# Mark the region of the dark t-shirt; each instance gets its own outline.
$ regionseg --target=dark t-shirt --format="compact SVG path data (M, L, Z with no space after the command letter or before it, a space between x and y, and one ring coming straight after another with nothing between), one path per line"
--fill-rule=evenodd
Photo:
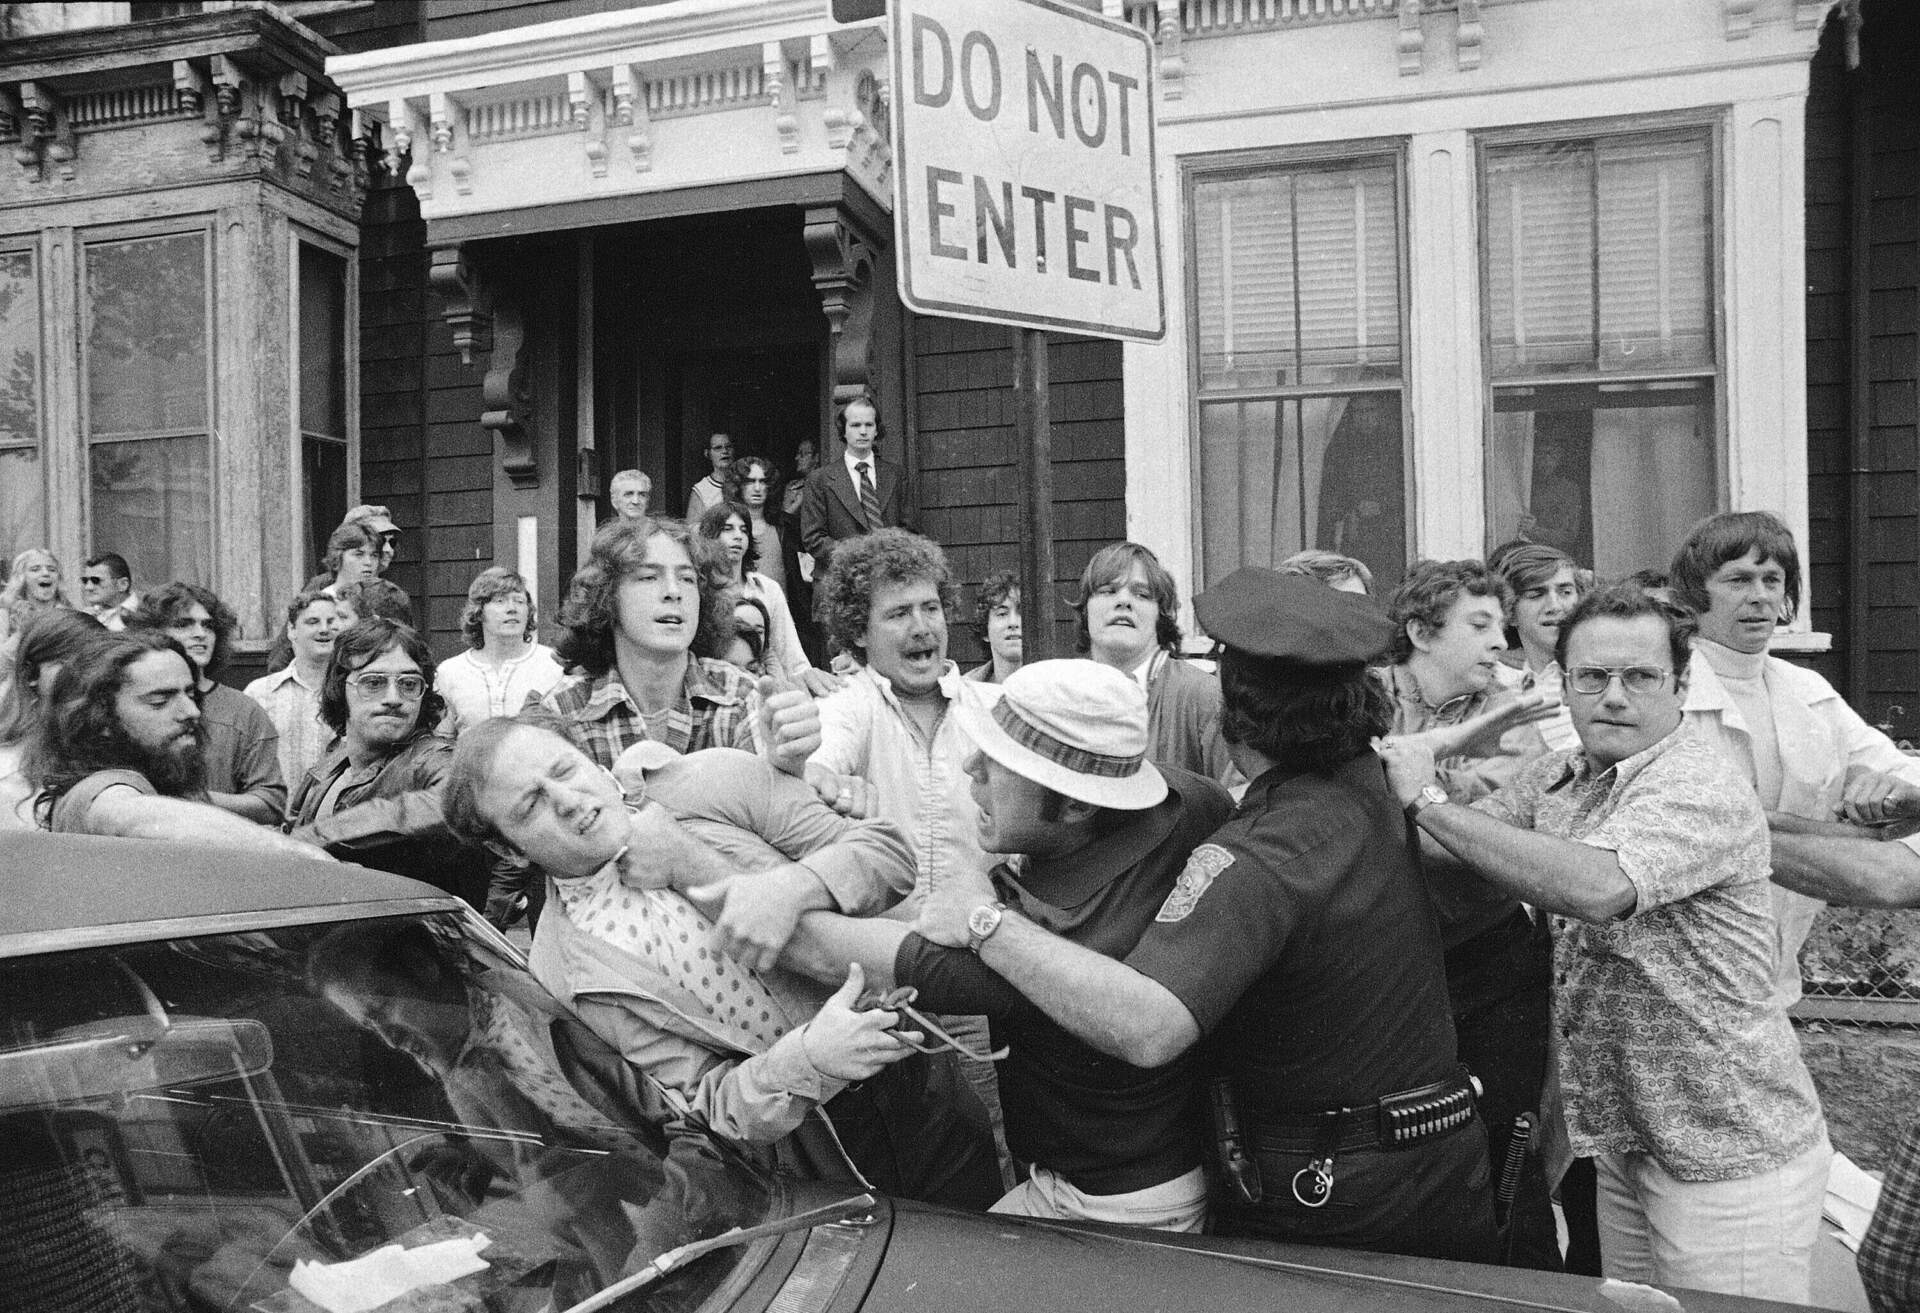
M1404 815L1387 788L1380 762L1368 753L1326 775L1268 772L1252 783L1232 819L1192 854L1177 886L1126 962L1168 988L1187 1006L1206 1035L1209 1065L1232 1076L1242 1108L1305 1112L1359 1104L1451 1076L1456 1061L1439 932L1413 852Z
M94 827L91 816L92 807L102 793L116 786L129 787L144 795L155 796L158 792L144 776L130 769L113 769L96 772L80 780L54 803L49 818L49 827L53 832L86 834L105 833Z
M1201 1164L1204 1145L1195 1056L1190 1053L1159 1069L1142 1069L1101 1053L1062 1029L971 953L937 946L909 934L895 957L896 982L918 987L922 1007L938 1012L988 1015L994 1042L1011 1050L997 1068L1008 1146L1017 1158L1046 1166L1089 1194L1119 1194L1167 1182ZM1089 949L1119 959L1131 949L1163 903L1190 851L1228 816L1232 803L1217 783L1189 772L1162 766L1171 791L1165 801L1063 861L998 867L994 876L1002 897L1039 925Z

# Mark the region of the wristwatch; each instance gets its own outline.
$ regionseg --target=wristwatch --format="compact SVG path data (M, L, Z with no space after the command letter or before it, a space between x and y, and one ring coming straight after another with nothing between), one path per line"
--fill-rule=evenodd
M1448 803L1449 799L1444 790L1431 783L1424 786L1416 797L1404 807L1409 819L1416 819L1423 810L1432 805Z
M1007 908L1005 902L997 902L977 906L967 917L968 941L966 946L968 951L977 954L985 941L997 931Z

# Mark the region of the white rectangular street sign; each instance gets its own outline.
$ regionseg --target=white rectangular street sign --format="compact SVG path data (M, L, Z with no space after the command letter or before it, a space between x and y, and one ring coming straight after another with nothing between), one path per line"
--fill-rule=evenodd
M1153 120L1153 46L1145 32L1059 0L893 0L892 11L895 225L902 299L917 312L1156 342L1166 331L1158 221Z

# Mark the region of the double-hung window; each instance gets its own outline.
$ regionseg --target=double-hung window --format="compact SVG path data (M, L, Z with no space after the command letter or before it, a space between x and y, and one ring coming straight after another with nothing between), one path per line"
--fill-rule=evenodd
M1704 128L1482 145L1483 303L1491 400L1487 468L1488 546L1517 538L1552 544L1609 577L1659 565L1696 519L1717 510L1722 479L1717 421L1719 377L1715 324L1713 135Z
M40 293L36 253L30 249L0 249L0 561L8 561L27 548L44 547L47 540L41 394L42 360Z
M1197 415L1195 518L1202 588L1243 565L1272 566L1304 548L1317 547L1356 557L1390 590L1403 574L1406 534L1403 310L1400 169L1397 153L1385 151L1337 158L1195 164L1188 172L1188 219Z
M208 231L196 230L147 236L88 239L83 245L84 417L92 551L114 551L126 558L136 581L152 585L175 579L204 581L212 578L214 485L212 462L212 362Z

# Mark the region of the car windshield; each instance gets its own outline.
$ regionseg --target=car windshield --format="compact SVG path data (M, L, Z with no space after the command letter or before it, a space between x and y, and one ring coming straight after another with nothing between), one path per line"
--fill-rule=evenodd
M298 1313L426 1308L521 1313L564 1309L675 1246L767 1220L773 1200L772 1178L701 1134L674 1127L656 1092L455 913L346 921L0 960L0 1286L9 1309ZM687 1310L750 1273L737 1246L706 1255L616 1307Z

